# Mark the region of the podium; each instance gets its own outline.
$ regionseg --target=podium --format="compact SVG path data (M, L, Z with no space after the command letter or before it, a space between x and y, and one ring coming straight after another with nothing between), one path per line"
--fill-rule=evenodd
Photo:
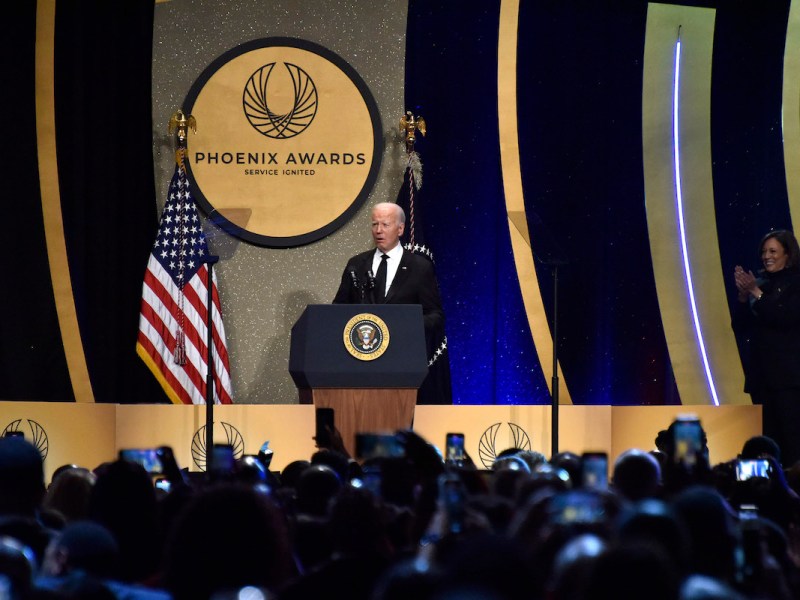
M421 305L383 304L338 304L334 305L309 305L292 328L289 364L289 371L298 389L301 403L334 408L336 425L348 450L354 456L355 434L359 432L393 431L412 426L417 390L427 374L427 361Z

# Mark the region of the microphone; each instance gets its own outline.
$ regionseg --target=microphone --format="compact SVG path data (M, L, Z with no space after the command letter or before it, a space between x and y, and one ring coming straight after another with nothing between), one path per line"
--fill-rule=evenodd
M368 281L367 288L369 289L372 302L374 304L376 303L375 296L375 278L371 269L369 269L366 274Z
M355 268L354 269L351 265L348 270L350 276L352 288L357 291L358 295L358 301L363 304L364 302L365 291L358 278Z

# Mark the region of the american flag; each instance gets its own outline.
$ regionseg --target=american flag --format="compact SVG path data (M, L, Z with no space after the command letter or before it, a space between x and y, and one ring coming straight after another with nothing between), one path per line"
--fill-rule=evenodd
M205 404L207 368L207 299L208 265L203 262L209 251L184 168L178 163L170 184L168 198L162 213L157 237L148 261L143 286L137 346L137 352L159 382L172 402L178 404ZM228 404L232 402L229 362L217 288L216 273L212 277L214 361L214 403Z

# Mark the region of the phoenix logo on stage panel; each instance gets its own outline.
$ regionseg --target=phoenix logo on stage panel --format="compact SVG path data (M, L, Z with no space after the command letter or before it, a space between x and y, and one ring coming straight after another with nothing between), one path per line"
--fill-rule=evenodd
M27 421L31 437L27 440L34 445L41 455L43 460L46 459L49 451L49 438L43 426L37 422L31 419L26 419ZM2 436L19 435L26 437L22 428L22 419L16 419L7 425L2 432Z
M292 81L293 93L292 105L287 112L282 113L271 110L268 101L274 103L287 95L282 89L270 95L268 89L269 81L276 63L272 62L261 67L248 80L243 93L243 104L244 112L251 125L264 136L275 139L287 139L297 136L310 126L316 114L318 103L318 96L316 86L308 73L298 66L290 63L283 63ZM273 91L276 86L273 82Z
M496 444L499 431L503 423L495 423L485 430L481 436L479 442L479 454L481 462L486 469L490 470L498 454ZM530 438L526 431L519 425L509 422L507 424L510 430L512 442L511 447L519 448L521 450L531 450L531 443Z

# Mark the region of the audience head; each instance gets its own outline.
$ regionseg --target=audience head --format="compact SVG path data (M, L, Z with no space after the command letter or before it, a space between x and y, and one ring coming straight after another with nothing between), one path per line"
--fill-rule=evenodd
M492 465L493 476L492 477L492 490L495 495L509 499L514 500L517 496L518 491L523 482L529 480L531 475L529 466L524 460L515 454L497 458Z
M279 510L267 496L246 485L226 483L203 490L192 499L178 518L167 543L163 573L165 586L175 600L196 600L209 599L214 592L234 590L246 586L264 587L274 592L287 581L292 569L290 562L291 552L286 528ZM203 552L213 552L213 558L205 556Z
M530 499L540 494L546 490L552 491L553 493L565 491L572 488L572 483L569 474L564 470L560 468L554 467L548 463L542 463L535 467L530 477L520 482L516 490L516 501L518 505L522 506Z
M50 484L52 484L62 473L73 469L77 469L82 468L77 465L69 463L71 464L64 464L56 468L52 475Z
M687 577L682 584L680 592L680 600L746 600L745 596L739 593L732 587L715 578L704 575L693 574Z
M498 472L506 470L519 471L529 474L531 471L529 464L517 454L507 454L496 458L492 464L492 471Z
M469 598L508 599L519 598L521 590L531 590L534 585L532 572L524 558L525 554L516 540L490 533L477 533L462 539L457 546L453 546L442 562L444 573L445 591L451 594L443 597L452 598Z
M28 598L37 566L37 560L32 550L16 539L6 536L0 536L0 577L5 577L10 593L9 598Z
M41 570L43 574L54 576L64 576L72 572L80 571L101 579L114 579L117 574L119 555L119 546L111 533L105 527L91 521L76 521L67 525L49 544Z
M100 472L90 495L89 510L90 519L106 527L114 536L120 546L120 578L124 581L141 581L153 575L158 563L159 533L158 526L156 493L151 477L141 465L123 460L119 460L110 464Z
M575 453L567 451L563 451L554 455L549 461L552 466L565 470L569 475L573 485L579 487L582 483L582 461L581 456Z
M677 571L684 573L688 566L690 545L689 536L684 523L670 506L661 500L651 499L646 499L632 505L619 516L616 525L616 538L623 543L648 543L658 545L671 560Z
M280 475L281 485L286 488L296 488L300 475L311 465L310 461L304 460L296 460L285 466Z
M44 508L55 511L64 517L65 521L69 522L87 518L89 509L89 501L92 489L97 477L87 469L73 466L69 467L60 471L53 479L45 494L42 504Z
M334 470L323 464L311 465L303 471L296 484L297 507L298 511L317 516L323 516L327 514L330 501L342 487L342 482Z
M0 437L0 515L14 514L15 515L32 516L41 503L45 490L43 463L41 455L34 445L20 437Z
M750 437L744 444L740 454L740 458L745 459L757 459L766 456L770 456L779 464L781 464L781 452L777 443L770 437L763 435Z
M350 478L350 462L347 457L340 453L329 449L322 449L313 454L310 461L312 465L325 465L334 470L342 482L347 482Z
M662 549L655 545L649 544L636 543L614 545L593 560L584 590L583 600L604 600L608 598L622 599L677 600L679 592L681 579L672 562Z
M269 473L263 462L253 455L243 455L235 461L232 474L234 480L240 483L246 484L258 487L262 491L269 492Z
M636 501L657 496L661 482L661 469L657 460L650 453L637 449L631 449L622 453L615 462L612 477L613 488L625 498L632 501Z
M383 515L374 495L368 490L345 486L333 499L330 506L329 526L333 540L334 550L341 555L365 558L381 557L387 560L391 554Z
M582 597L585 585L594 560L604 552L608 546L607 541L594 534L587 533L576 536L567 542L555 555L547 583L548 597L554 600L569 600Z
M546 456L539 452L531 450L522 450L517 453L517 456L526 462L526 463L532 473L537 466L548 463Z
M705 486L693 486L682 491L671 499L671 504L686 526L686 530L689 534L691 551L689 568L692 572L706 575L726 581L732 581L735 573L736 532L734 513L728 503L715 489Z
M443 587L443 575L438 567L422 557L399 562L388 568L377 582L373 596L373 600L407 600L411 597L415 600L438 600Z

